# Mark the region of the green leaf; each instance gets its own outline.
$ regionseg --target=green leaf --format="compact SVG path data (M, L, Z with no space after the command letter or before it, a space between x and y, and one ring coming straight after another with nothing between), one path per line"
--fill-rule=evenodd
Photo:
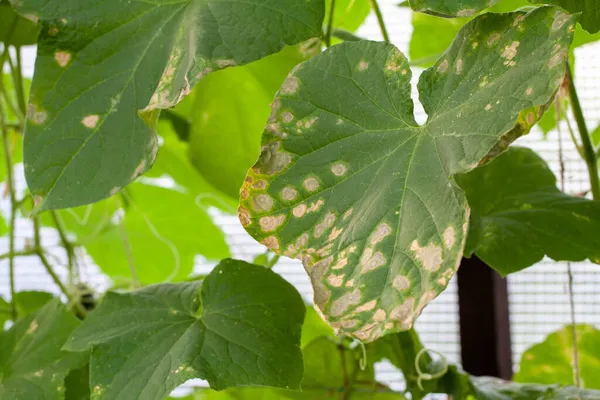
M321 337L336 337L330 326L325 323L312 306L307 306L302 331L301 347L304 348L314 340Z
M190 157L193 164L209 183L236 200L246 173L260 155L260 139L264 124L270 114L270 102L291 69L300 62L319 52L319 44L310 41L300 46L288 47L281 52L247 65L219 71L208 76L200 83L195 91L190 142Z
M80 351L92 347L91 368L92 395L94 399L161 399L180 384L194 377L206 379L214 389L222 389L232 386L256 385L297 388L302 377L302 359L299 345L304 309L302 299L293 286L272 271L240 261L223 260L203 282L155 285L127 294L109 292L101 303L71 336L64 347L69 350Z
M3 331L4 326L6 322L6 321L11 320L11 308L10 303L9 303L2 297L0 297L0 332Z
M117 280L131 279L130 261L127 248L130 248L132 261L138 279L143 283L153 283L184 279L192 272L195 256L201 255L210 260L218 260L230 254L222 232L213 222L205 210L199 206L195 195L177 190L136 182L129 187L123 195L127 204L123 217L124 233L117 216L121 201L116 197L94 204L60 212L67 230L75 235L79 244L83 245L96 264L108 275ZM52 222L45 218L45 225L52 226Z
M594 147L598 147L600 144L600 125L598 126L597 126L591 134L591 136L592 142Z
M18 321L7 331L0 334L0 398L15 400L29 400L34 399L55 400L64 399L64 379L70 369L79 367L84 364L87 357L86 353L69 353L61 350L62 345L74 329L79 325L79 321L70 313L63 306L58 299L47 304L36 313Z
M559 384L570 385L574 384L573 373L573 347L572 326L569 325L558 331L552 333L542 342L534 345L524 352L520 364L519 371L515 376L515 381L548 384ZM591 389L600 389L600 382L598 378L600 374L600 331L590 325L581 324L576 326L577 345L580 374L583 387Z
M22 291L15 294L15 301L19 317L27 316L36 312L44 306L55 298L53 294L47 292L37 291Z
M531 384L521 384L490 377L470 377L474 388L474 395L477 400L530 400L553 399L563 399L567 400L576 399L596 399L600 397L600 391L594 390L580 389L573 386L563 386L556 384L547 385Z
M65 400L90 400L89 373L90 366L87 364L82 367L77 369L71 370L65 379Z
M552 4L563 8L573 14L581 13L581 15L578 19L579 22L584 29L590 33L595 33L600 31L600 4L595 0L528 0L534 4Z
M410 0L410 7L415 11L421 12L429 14L447 17L463 17L475 15L480 11L493 5L500 0Z
M600 259L600 237L594 233L600 231L600 202L563 194L556 186L556 178L543 159L530 149L513 147L489 164L476 169L468 174L457 176L457 182L465 190L471 210L471 225L480 225L476 230L478 236L473 238L475 254L504 276L530 266L547 256L555 260L580 261L586 259Z
M38 35L40 30L36 23L29 19L19 15L11 6L10 4L6 4L0 4L0 41L6 45L10 45L19 47L26 45L36 44Z
M233 0L214 2L202 0L124 2L120 0L91 1L83 9L79 3L66 3L62 0L23 0L13 2L21 14L31 14L40 19L42 25L28 114L25 144L25 173L30 190L35 197L38 210L78 206L103 199L128 184L152 165L157 149L156 135L153 131L158 109L175 105L208 73L234 65L243 65L281 50L286 44L293 45L312 37L320 36L324 11L323 0L249 0L241 3Z
M335 0L335 9L333 17L333 27L342 29L351 32L355 32L364 22L371 10L369 0ZM325 10L324 24L327 25L329 21L331 2L330 0L325 2L326 7Z
M274 102L274 111L263 135L263 148L260 158L249 173L241 193L240 220L252 236L275 251L302 260L312 280L316 304L334 327L367 343L388 332L410 329L423 308L445 288L462 258L468 223L468 209L465 195L451 175L466 172L495 155L533 124L541 106L550 100L563 76L574 17L547 6L528 13L488 14L475 19L463 28L448 51L436 65L422 73L419 84L422 105L430 117L423 127L414 122L408 61L392 44L361 41L343 43L298 66L282 86Z

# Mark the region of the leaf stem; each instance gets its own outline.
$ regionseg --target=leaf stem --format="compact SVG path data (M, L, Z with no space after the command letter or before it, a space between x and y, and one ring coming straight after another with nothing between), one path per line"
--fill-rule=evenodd
M577 337L574 292L573 287L574 281L571 263L567 261L567 278L568 276L567 286L569 301L570 312L573 355L572 367L573 371L573 377L576 387L581 388L581 383L579 363L578 341ZM560 105L558 100L556 100L555 105L557 125L558 141L558 146L559 168L561 190L564 192L565 188L565 166L563 154L562 137L560 126L560 122L562 113L560 109ZM575 139L572 134L572 140L576 140ZM572 131L570 125L568 129ZM568 118L564 119L568 122Z
M377 0L370 0L370 2L371 6L375 13L377 17L379 25L384 41L389 42L390 42L390 40L388 32L378 3Z
M581 139L582 147L584 155L584 159L586 163L589 175L591 187L591 191L594 199L600 200L600 180L598 170L597 157L593 147L587 126L585 120L580 102L569 63L567 61L566 69L569 94L571 101L573 111Z
M64 226L60 217L56 211L52 210L50 213L57 231L59 235L62 245L67 255L67 263L69 278L69 284L73 285L73 262L75 255L74 248L72 244L68 239L65 231Z
M325 43L327 47L331 47L331 38L333 26L333 22L335 9L335 4L336 0L330 0L330 10L328 22L325 39Z
M2 254L0 254L0 260L3 260L12 256L13 257L23 257L28 256L37 255L37 251L34 249L28 249L28 250L9 252Z
M16 291L15 286L15 265L14 261L15 255L15 234L16 216L17 202L14 188L12 155L8 135L8 130L5 124L5 119L4 110L0 106L0 128L2 136L4 156L7 174L7 181L6 183L9 190L11 208L9 224L9 257L9 280L11 299L11 318L16 321L17 313L15 298Z
M24 89L22 72L21 51L21 47L15 47L16 51L16 66L14 76L14 81L18 104L22 114L25 115L26 113L26 106Z
M21 124L24 124L24 116L19 110L13 103L7 92L4 87L4 78L2 74L0 74L0 94L4 99L8 109L18 118ZM10 61L9 46L5 46L4 50L0 58L0 66L3 67L8 58Z
M123 242L124 248L128 262L128 265L130 270L132 282L132 286L135 288L141 287L140 283L138 279L133 255L124 222L125 215L123 214L120 218L118 223L119 227L120 234ZM115 199L117 202L117 207L121 206L124 214L125 206L122 204L118 204L118 201Z

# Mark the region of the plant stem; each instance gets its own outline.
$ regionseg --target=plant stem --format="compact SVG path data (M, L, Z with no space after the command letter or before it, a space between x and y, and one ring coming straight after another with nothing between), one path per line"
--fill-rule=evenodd
M275 254L272 259L267 262L265 266L265 268L270 269L272 269L276 264L279 260L281 256L279 254Z
M333 23L335 8L335 1L337 0L330 0L330 10L327 28L325 39L325 43L327 47L331 47L331 36L333 27Z
M134 288L138 288L141 286L137 276L134 259L130 244L128 238L127 233L124 222L125 215L122 215L119 221L119 228L123 243L131 275L132 280L132 284ZM120 205L116 199L114 200L117 201L117 207L121 206L124 212L126 207L123 203L126 198L124 197L121 201Z
M4 80L3 75L0 75L0 94L5 100L7 107L19 120L23 125L24 121L24 116L19 110L13 103L7 92L4 87ZM0 67L4 68L3 67L6 60L10 58L9 51L9 47L5 46L4 50L0 58Z
M370 0L370 2L371 6L375 13L377 17L380 28L384 41L389 42L390 42L389 34L388 34L382 14L379 6L377 0Z
M67 262L69 278L69 284L73 285L73 260L75 257L74 248L72 244L68 239L61 219L56 211L52 210L50 214L53 220L55 226L57 230L62 244L66 252L67 256Z
M591 187L591 191L594 199L600 200L600 180L598 170L597 157L593 147L583 113L579 98L576 89L573 77L569 63L567 61L567 75L569 95L570 97L573 111L581 139L583 152L589 175Z
M29 250L11 252L9 252L2 254L0 254L0 260L2 260L11 257L16 257L29 256L36 255L37 251L34 249Z
M7 174L7 181L6 183L9 190L11 208L9 226L9 279L11 299L11 316L13 320L16 320L17 312L15 301L15 296L16 292L15 285L14 256L15 250L15 230L17 202L14 187L12 164L12 157L8 135L8 130L5 124L4 110L0 106L0 128L2 136L5 162Z
M22 72L21 51L20 47L16 46L16 61L17 65L16 65L14 77L14 81L18 104L22 114L25 115L26 113L26 106L24 89Z
M567 278L568 276L567 286L570 310L571 327L573 354L573 360L572 364L573 372L573 377L576 387L581 388L581 384L578 349L578 343L576 326L575 305L574 292L573 287L574 281L571 263L567 261ZM559 163L560 183L561 189L564 193L565 187L565 167L563 155L562 138L560 126L561 114L559 101L557 100L555 104L558 137ZM564 119L568 121L568 117ZM575 139L572 135L572 139L575 140ZM569 128L571 130L570 125Z

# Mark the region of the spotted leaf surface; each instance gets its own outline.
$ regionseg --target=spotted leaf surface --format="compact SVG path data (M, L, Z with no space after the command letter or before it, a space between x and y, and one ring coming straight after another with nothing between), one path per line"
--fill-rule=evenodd
M537 4L551 4L562 7L566 10L572 13L581 13L579 20L580 23L583 28L590 33L595 33L600 31L600 3L596 0L528 0L532 3Z
M64 380L70 369L81 367L88 357L88 353L71 353L61 350L61 347L74 329L79 325L79 321L57 300L53 300L37 312L19 320L9 330L0 333L0 398L15 400L29 400L33 399L58 400L65 398L65 385Z
M275 251L302 260L315 290L315 304L335 328L369 342L388 332L410 329L422 309L446 287L462 256L470 213L464 193L453 180L454 174L471 170L517 136L523 119L533 123L537 116L521 113L549 101L562 78L575 18L548 6L528 13L494 14L480 16L467 24L441 59L420 77L419 92L429 120L421 127L415 122L410 94L410 71L406 58L391 44L362 41L341 44L298 66L282 86L273 103L273 112L264 133L262 153L241 190L240 220L251 235Z
M158 0L152 1L90 0L83 3L58 0L22 0L13 2L18 11L39 19L42 25L28 114L24 154L26 178L39 210L76 206L100 200L119 190L148 169L154 160L158 142L153 129L158 109L172 106L182 99L201 78L212 71L235 65L245 64L280 50L287 44L295 44L320 34L324 9L323 0L250 0L241 2L236 0L213 1L203 0Z
M159 284L126 294L109 292L97 308L68 339L64 347L72 352L92 348L90 382L93 399L127 400L133 399L162 400L179 385L192 378L206 379L212 388L219 390L233 386L270 386L298 389L303 373L300 337L305 308L301 297L291 284L270 270L240 261L225 259L204 280L177 284Z
M409 0L410 6L413 10L430 14L448 17L460 17L471 16L484 9L493 5L500 0Z
M469 253L473 251L480 258L503 275L518 271L539 262L545 256L558 260L581 261L585 259L600 260L600 239L596 233L600 230L600 202L567 195L556 188L556 178L543 159L530 149L513 147L490 163L465 175L457 176L457 181L465 191L471 210L471 229L469 233Z

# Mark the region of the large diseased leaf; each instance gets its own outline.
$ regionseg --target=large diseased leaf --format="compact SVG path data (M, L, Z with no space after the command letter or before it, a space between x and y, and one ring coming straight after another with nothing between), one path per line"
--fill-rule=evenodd
M574 384L573 365L573 326L569 325L558 331L550 334L543 342L536 344L525 351L520 362L519 371L515 377L515 381L548 384ZM580 378L584 387L591 389L600 389L600 349L600 331L591 325L576 325L577 348Z
M566 10L572 13L581 13L579 20L580 23L583 28L590 33L595 33L600 31L600 3L596 0L528 0L532 3L537 4L551 4L562 7Z
M456 184L451 175L475 168L493 150L506 145L535 122L537 108L550 100L562 77L575 18L548 6L528 13L490 14L478 17L465 26L437 64L422 74L419 84L422 103L429 116L425 126L416 125L410 93L410 71L406 58L391 44L362 41L341 44L298 66L282 86L274 102L273 112L263 135L263 148L260 158L248 174L241 193L240 220L250 234L276 252L302 259L315 291L315 303L335 328L368 342L388 332L409 329L424 307L444 289L458 267L465 241L469 211L463 191Z
M38 312L18 321L7 331L0 334L0 399L15 400L30 400L34 399L55 400L63 399L65 389L64 380L70 369L79 367L84 364L87 357L86 353L69 353L60 349L73 330L79 325L79 321L65 309L59 300L55 300L42 307Z
M409 0L410 5L413 10L430 14L448 17L460 17L471 16L484 9L491 6L500 0Z
M255 385L298 388L303 372L300 345L301 326L304 316L304 303L293 287L272 271L240 261L223 260L205 280L178 284L160 284L127 294L108 293L100 305L69 338L65 347L70 350L80 351L92 346L91 369L92 398L117 400L122 399L162 399L178 385L193 377L206 379L215 390L235 386Z
M469 234L469 253L474 252L484 261L503 275L518 271L536 263L546 255L555 260L580 261L586 259L600 259L600 238L597 234L600 230L600 202L563 194L556 186L556 178L545 162L533 150L515 147L510 149L492 162L465 175L458 176L457 181L465 191L471 210L471 230Z
M171 0L142 1L92 0L82 3L59 0L21 0L13 2L21 13L35 15L42 23L28 116L25 144L25 171L28 184L40 210L76 206L100 200L119 190L151 167L157 148L157 140L152 128L157 114L154 110L175 105L207 73L230 66L245 64L280 50L287 44L292 45L320 34L324 10L323 0L249 0L245 1ZM144 110L140 119L137 114L139 110Z

